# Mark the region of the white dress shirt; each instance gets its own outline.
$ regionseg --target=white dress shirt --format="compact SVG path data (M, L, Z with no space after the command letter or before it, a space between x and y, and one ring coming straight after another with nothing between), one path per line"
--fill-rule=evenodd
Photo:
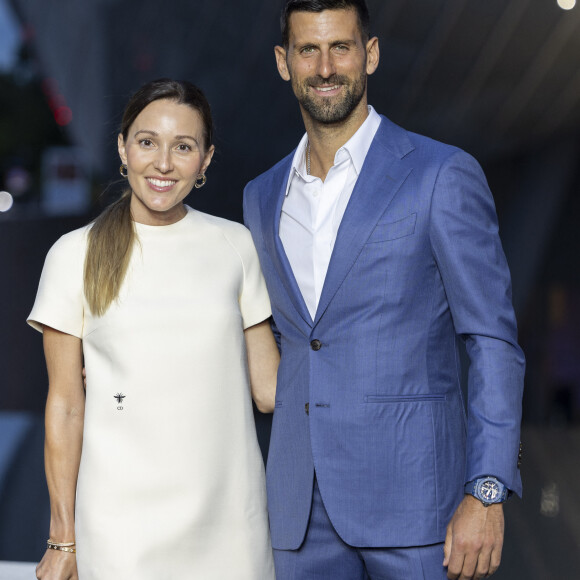
M314 319L337 234L343 216L367 154L381 121L380 117L373 107L368 106L368 117L349 141L336 152L333 165L330 169L324 181L317 177L307 174L306 160L307 134L303 136L294 155L281 215L279 234L297 282L311 316Z

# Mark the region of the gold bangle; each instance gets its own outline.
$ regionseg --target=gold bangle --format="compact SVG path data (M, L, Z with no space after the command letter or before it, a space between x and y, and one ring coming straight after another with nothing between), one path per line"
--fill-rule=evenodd
M47 544L50 544L54 546L65 547L70 547L75 546L76 543L74 541L72 542L67 542L61 543L55 542L49 538L47 541Z
M76 542L68 542L60 543L54 542L49 538L47 541L47 549L55 550L60 551L71 553L76 553Z
M52 544L47 544L47 549L49 549L61 551L71 553L76 553L76 549L71 547L67 547L59 546Z

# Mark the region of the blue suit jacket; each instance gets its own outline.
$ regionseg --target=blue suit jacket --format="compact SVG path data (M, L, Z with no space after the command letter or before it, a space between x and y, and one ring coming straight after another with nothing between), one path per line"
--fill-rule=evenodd
M274 322L280 334L281 360L267 469L269 506L273 547L283 549L297 549L303 540L309 516L314 469L327 512L340 536L349 544L360 547L425 545L443 541L446 526L463 495L463 483L482 475L495 475L517 494L521 492L518 457L524 366L524 357L517 344L509 272L499 238L494 203L478 163L463 151L405 131L383 117L342 220L314 322L310 317L278 235L280 214L293 154L247 185L244 196L244 216L256 245L272 303ZM460 386L459 340L465 340L469 359L467 416ZM322 343L317 351L311 344L315 339Z

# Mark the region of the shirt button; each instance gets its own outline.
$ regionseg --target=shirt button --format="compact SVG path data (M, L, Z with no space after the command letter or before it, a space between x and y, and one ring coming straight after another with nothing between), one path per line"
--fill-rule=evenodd
M317 339L313 339L310 344L313 351L318 351L321 349L322 345L321 341Z

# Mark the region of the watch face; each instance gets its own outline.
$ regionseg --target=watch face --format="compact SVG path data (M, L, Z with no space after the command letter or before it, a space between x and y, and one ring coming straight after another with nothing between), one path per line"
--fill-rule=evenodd
M484 480L480 486L479 493L482 498L487 501L494 501L498 497L499 493L499 486L495 481L491 480Z

